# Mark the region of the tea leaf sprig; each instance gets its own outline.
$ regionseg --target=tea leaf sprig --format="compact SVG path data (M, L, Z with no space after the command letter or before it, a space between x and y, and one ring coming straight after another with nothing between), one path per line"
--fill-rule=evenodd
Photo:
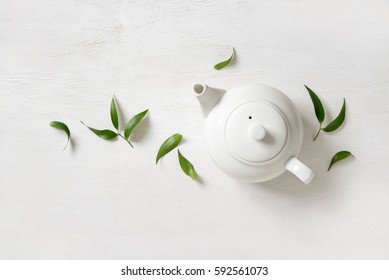
M321 131L327 132L332 132L336 130L341 127L344 122L346 114L346 103L344 97L342 107L337 117L333 120L326 126L323 129L322 125L324 121L325 117L325 110L318 96L308 86L304 85L308 92L311 98L314 108L316 117L318 121L320 126L318 131L312 140L315 141L319 135ZM352 153L348 151L338 151L332 158L327 171L331 169L334 164L347 158L351 156L354 157Z
M111 119L113 126L117 129L115 130L119 131L119 125L118 112L117 110L115 96L113 96L111 101L110 112Z
M119 124L118 111L116 103L116 99L114 95L111 100L110 109L110 113L111 121L113 125L117 132L107 129L101 130L87 126L84 122L80 122L87 127L91 131L96 135L102 139L107 140L112 140L118 137L122 138L125 141L133 148L133 146L129 139L133 131L144 118L148 112L148 109L132 117L125 126L124 135L121 134L119 128Z
M319 129L313 139L313 141L315 141L319 135L321 131L328 132L332 132L338 129L344 122L346 114L346 106L345 99L343 99L343 103L342 107L338 116L325 127L323 129L322 125L325 119L325 110L320 99L319 98L308 86L304 85L308 92L312 101L314 108L316 117L319 123Z
M327 171L329 171L334 164L347 158L351 156L354 157L352 153L348 151L341 151L337 153L332 157L332 158L329 166Z
M70 141L71 134L69 129L67 125L65 123L58 121L52 121L51 123L50 121L50 126L63 131L66 133L67 137L67 141L65 147L62 149L65 150L67 148L68 144Z
M160 147L156 157L156 165L160 159L175 148L179 145L182 139L182 135L178 133L176 133L169 137L164 141Z
M232 49L232 53L230 57L226 60L219 63L214 66L215 71L216 70L220 70L224 68L230 64L233 60L235 56L235 51L233 47Z
M156 157L156 164L158 164L159 160L174 149L179 145L182 139L182 135L178 133L176 133L169 137L164 141L160 147ZM180 166L183 172L188 176L195 180L198 176L191 162L182 155L179 149L177 149L178 153L177 153Z
M197 174L193 166L181 153L179 149L177 149L178 153L178 157L181 168L185 174L192 178L192 180L195 180L197 178Z
M346 110L346 106L345 99L343 99L343 104L340 112L337 117L324 128L322 130L326 132L330 132L334 131L340 127L343 123L345 119Z

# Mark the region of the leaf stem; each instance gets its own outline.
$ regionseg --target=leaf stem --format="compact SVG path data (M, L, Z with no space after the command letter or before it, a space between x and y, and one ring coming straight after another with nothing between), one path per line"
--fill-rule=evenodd
M118 136L122 138L124 140L133 148L134 148L130 141L129 141L123 136L119 133L118 132Z
M319 135L322 129L321 124L320 127L318 131L313 140L314 142L316 139Z

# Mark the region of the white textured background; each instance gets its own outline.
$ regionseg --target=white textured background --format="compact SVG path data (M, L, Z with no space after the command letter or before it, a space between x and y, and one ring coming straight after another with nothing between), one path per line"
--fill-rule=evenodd
M313 1L309 0L253 1L133 1L118 0L30 1L1 0L0 8L0 258L5 259L114 259L265 258L270 259L389 258L389 1ZM245 184L234 181L220 172L208 157L203 137L203 121L197 102L191 95L190 88L195 80L226 89L249 82L261 82L272 85L287 93L299 108L304 119L305 141L300 158L317 173L311 185L305 186L288 173L275 180L261 184ZM117 96L124 119L147 108L151 109L149 119L140 126L135 136L133 150L122 140L107 142L98 138L80 124L80 120L98 128L110 128L109 103L113 93ZM321 97L329 115L334 117L340 109L343 96L348 100L347 121L342 129L331 135L322 134L314 144L312 137L317 126L311 102L303 84L309 85ZM180 171L175 152L165 157L157 167L153 162L162 140L176 132L183 133L185 140L180 151L192 161L201 177L201 183L193 182ZM68 124L73 135L73 145L62 153L66 135L48 126L50 120L61 120ZM327 174L326 168L333 153L343 149L351 150L356 157L340 164ZM212 69L214 64L228 57L233 46L237 49L236 62L230 67L218 72Z

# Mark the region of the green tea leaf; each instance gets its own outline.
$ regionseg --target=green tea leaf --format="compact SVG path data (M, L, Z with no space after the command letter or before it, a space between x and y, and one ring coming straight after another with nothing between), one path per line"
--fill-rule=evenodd
M159 150L156 159L156 165L160 159L161 158L168 153L178 146L182 139L182 135L177 133L171 136L164 141Z
M113 96L111 101L110 112L111 120L114 127L118 130L119 128L119 124L117 108L116 107L115 96Z
M338 116L330 123L324 128L322 130L326 132L330 132L334 131L340 127L343 123L345 118L346 110L345 98L343 101L343 104L340 112Z
M127 124L124 131L124 136L127 140L129 138L132 132L136 127L142 120L146 115L148 112L148 110L146 110L142 112L137 114L130 119Z
M84 125L95 134L99 137L105 140L110 140L115 138L119 135L115 132L110 130L100 130L89 127L86 125L81 121L82 124Z
M232 54L229 59L226 60L215 65L214 68L216 70L220 70L224 68L230 64L234 58L235 54L235 51L233 47L232 52Z
M325 113L324 108L320 100L316 94L308 87L305 85L304 85L305 87L308 91L312 101L317 119L321 125L323 122L325 117Z
M329 171L334 164L340 161L349 157L349 156L353 156L351 152L347 151L341 151L337 153L336 153L331 160L330 164L327 171Z
M67 136L67 142L63 150L65 150L67 147L70 140L71 133L68 127L65 123L57 121L52 121L50 124L50 126L61 130L65 132Z
M190 177L194 180L197 178L197 174L192 164L181 154L179 148L178 150L178 157L181 168L184 172L184 173Z

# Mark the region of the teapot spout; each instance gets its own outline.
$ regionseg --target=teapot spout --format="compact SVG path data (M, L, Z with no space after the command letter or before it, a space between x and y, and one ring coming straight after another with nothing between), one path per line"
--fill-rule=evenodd
M226 91L222 89L214 88L210 87L203 83L194 83L192 87L193 93L193 94L198 100L200 104L202 111L204 117L208 117L207 116L212 109L217 105L225 93Z

